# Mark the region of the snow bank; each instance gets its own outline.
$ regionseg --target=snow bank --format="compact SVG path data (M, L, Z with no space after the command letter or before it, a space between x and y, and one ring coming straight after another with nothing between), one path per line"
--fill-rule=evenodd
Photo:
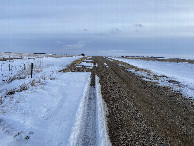
M72 146L76 146L79 142L79 138L81 137L81 131L83 127L82 127L85 121L84 120L85 112L87 103L87 99L89 94L90 88L90 78L88 78L88 82L85 86L85 90L84 90L82 98L77 111L76 116L76 121L72 129L71 135L70 138L70 144L68 145Z
M100 146L111 146L111 144L108 133L108 130L106 118L107 107L106 104L103 99L101 93L101 86L99 82L99 77L97 76L95 76L95 82L96 80L95 85L96 89L97 105L96 113L97 115L97 145Z
M194 97L194 64L186 63L165 62L157 61L150 61L140 60L130 59L114 58L114 59L128 63L139 68L147 69L152 71L153 73L159 75L157 76L162 76L164 75L173 80L180 82L180 85L183 87L180 89L183 94L188 97ZM164 80L164 78L161 79ZM174 88L177 89L177 87ZM164 83L163 85L165 85Z

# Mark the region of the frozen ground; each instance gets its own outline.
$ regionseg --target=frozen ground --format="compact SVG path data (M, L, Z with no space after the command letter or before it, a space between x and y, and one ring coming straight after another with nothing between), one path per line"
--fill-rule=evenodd
M186 96L192 98L194 98L194 64L184 63L167 62L153 61L146 61L142 60L130 59L114 58L114 59L128 63L139 68L150 70L153 73L149 73L149 74L145 72L133 70L133 69L128 71L130 71L145 77L145 79L146 80L150 80L146 78L150 78L153 81L157 81L153 79L155 73L159 78L158 82L163 86L170 86L174 88L175 90L179 91L185 95Z

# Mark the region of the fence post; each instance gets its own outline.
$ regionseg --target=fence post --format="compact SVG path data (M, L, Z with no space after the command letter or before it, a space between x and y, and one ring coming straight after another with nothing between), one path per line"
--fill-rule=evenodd
M26 70L26 67L24 63L24 70Z
M32 79L33 69L33 63L31 63L31 77Z
M9 63L9 72L11 69L11 67Z

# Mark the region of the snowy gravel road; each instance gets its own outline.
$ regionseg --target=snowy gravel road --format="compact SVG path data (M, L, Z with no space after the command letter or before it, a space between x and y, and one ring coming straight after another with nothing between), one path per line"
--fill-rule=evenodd
M53 68L55 63L50 65L55 74L54 79L49 76L43 84L32 85L27 90L17 91L12 94L6 94L0 103L0 145L7 146L58 146L62 145L73 146L82 145L86 146L91 145L103 146L118 145L193 145L194 141L194 108L193 100L185 98L182 93L165 86L161 86L155 82L151 82L157 79L160 81L161 78L170 83L181 85L180 88L187 87L192 90L192 82L183 82L191 79L193 67L188 64L174 64L169 63L168 70L161 70L167 68L166 64L161 63L159 68L156 62L152 62L146 65L140 62L136 62L138 67L135 67L135 63L132 65L123 61L120 61L105 57L99 57L95 56L91 58L84 57L71 63L67 68L63 69L59 72L58 71L62 66L57 67L57 71ZM191 71L188 72L180 69L184 66ZM150 70L138 68L140 64ZM173 74L171 67L175 67L177 71ZM62 64L62 60L58 60L58 64ZM181 79L179 82L174 79Z
M100 83L102 91L102 96L107 106L109 114L108 114L107 118L110 138L112 145L181 145L194 145L194 107L193 101L184 97L181 93L175 91L170 88L162 86L159 86L153 82L148 81L144 80L139 76L132 72L128 71L132 67L130 64L123 62L104 57L93 57L94 62L99 65L96 68L96 73L100 79Z

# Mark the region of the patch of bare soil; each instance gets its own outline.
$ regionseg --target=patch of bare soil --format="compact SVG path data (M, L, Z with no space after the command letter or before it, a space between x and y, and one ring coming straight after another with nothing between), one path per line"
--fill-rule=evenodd
M102 89L102 96L107 105L109 114L107 118L108 118L108 125L111 143L116 146L119 145L187 145L189 146L194 145L194 111L193 102L185 98L179 93L174 91L167 87L162 87L150 82L143 80L138 76L130 72L126 71L127 65L121 62L117 61L112 61L108 60L103 57L93 57L94 62L98 64L98 65L95 69L96 74L99 76Z

